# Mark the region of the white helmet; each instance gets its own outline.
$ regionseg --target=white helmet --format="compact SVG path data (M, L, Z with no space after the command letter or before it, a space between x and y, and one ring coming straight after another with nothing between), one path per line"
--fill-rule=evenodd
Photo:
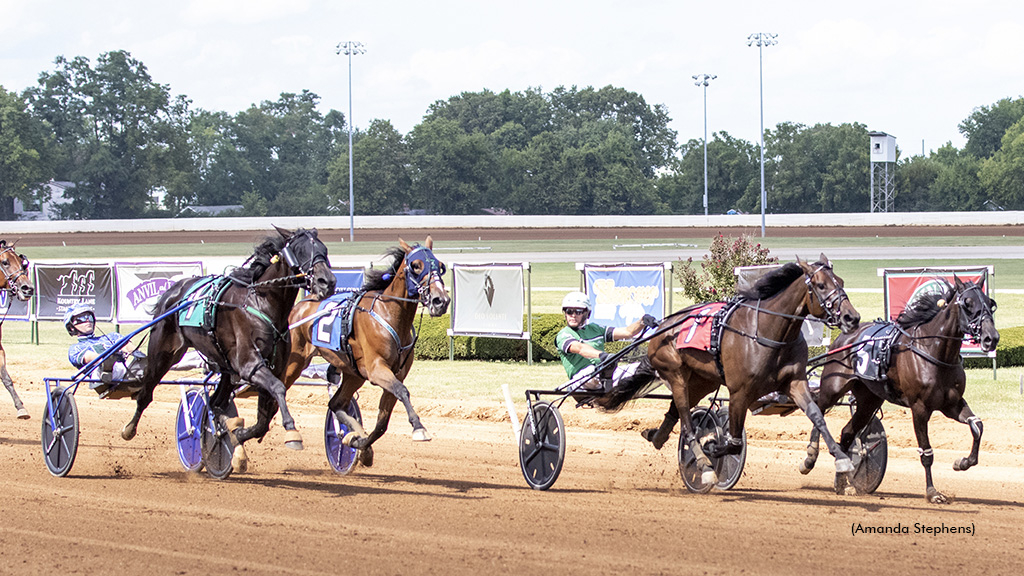
M67 309L63 317L63 323L70 336L74 336L83 335L74 326L73 318L85 313L91 313L95 318L94 307L90 302L80 302Z
M567 294L563 299L561 306L563 310L571 308L574 309L585 309L589 312L591 310L589 298L584 292L575 291Z

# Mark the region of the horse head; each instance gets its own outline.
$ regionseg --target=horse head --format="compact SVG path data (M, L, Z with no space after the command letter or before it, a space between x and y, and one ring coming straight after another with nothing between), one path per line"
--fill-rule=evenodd
M22 254L16 254L13 245L8 245L5 240L0 240L0 271L3 275L1 289L6 289L21 301L27 301L34 293L34 287L28 275L29 260Z
M824 319L829 326L839 327L842 332L847 333L851 332L859 326L860 315L853 306L843 288L844 284L843 280L834 273L832 264L822 252L817 263L808 263L797 257L797 262L804 272L806 285L811 296L810 301L810 312L813 316Z
M275 226L276 230L285 240L285 244L280 251L280 255L295 274L305 279L307 291L313 294L319 299L323 299L333 295L336 283L336 278L331 270L326 247L318 238L316 229L307 230L300 228L293 232Z
M412 298L417 298L427 309L432 316L441 316L446 312L450 301L443 279L446 269L445 265L436 258L432 251L432 238L428 236L423 245L410 245L400 238L399 242L401 247L406 253L404 260L405 264L405 278L408 296Z
M987 353L995 350L1000 338L999 332L995 329L993 314L997 306L995 301L987 296L978 284L972 282L964 283L954 274L954 302L961 308L960 320L961 330L979 343L983 351Z

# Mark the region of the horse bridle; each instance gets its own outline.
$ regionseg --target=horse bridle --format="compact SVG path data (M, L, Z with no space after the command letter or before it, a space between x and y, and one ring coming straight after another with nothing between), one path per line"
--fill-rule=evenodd
M823 263L817 263L817 267L809 272L805 271L805 283L809 291L817 300L819 305L825 312L826 317L824 320L825 324L831 327L838 327L840 324L841 308L841 304L844 299L849 300L847 295L832 271L832 267L830 263L827 262ZM814 275L823 270L827 272L835 287L833 290L823 296L814 288L812 280Z
M405 257L407 295L411 298L417 298L419 302L426 306L429 302L429 291L431 283L435 280L443 284L443 277L446 272L446 266L437 259L429 248L417 245ZM424 264L423 270L417 275L413 273L411 262L421 260Z
M15 282L23 275L28 277L28 272L29 260L22 254L16 254L21 263L20 269L14 273L10 273L5 270L3 272L6 279L6 286L4 289L13 294L15 291ZM4 246L0 251L0 256L8 252L14 252L14 246Z
M318 251L317 246L315 231L305 230L300 233L292 236L281 250L281 255L292 270L298 272L297 276L304 278L306 288L310 289L312 285L313 279L312 271L316 264L321 262L330 267L326 249ZM309 258L306 262L300 263L294 253L291 246L301 238L308 239L312 247Z
M964 304L966 295L971 292L977 292L979 306L972 316L965 314L961 314L961 328L975 340L980 341L982 328L982 324L987 317L992 318L995 308L995 302L988 298L982 291L980 286L976 284L971 284L967 289L957 293L953 303L957 304L962 310L966 312L966 308ZM964 320L966 320L966 326L964 326ZM991 300L992 306L988 305Z

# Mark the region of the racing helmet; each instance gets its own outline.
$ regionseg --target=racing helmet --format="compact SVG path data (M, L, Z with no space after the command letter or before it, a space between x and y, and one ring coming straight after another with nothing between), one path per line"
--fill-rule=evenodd
M561 307L563 312L567 309L585 309L588 313L588 317L591 310L589 298L584 292L575 291L567 294L563 299Z
M95 324L95 318L94 307L91 303L85 302L80 302L67 309L63 317L63 323L69 335L74 336L84 335L74 327L74 319L79 316L86 313L91 314Z

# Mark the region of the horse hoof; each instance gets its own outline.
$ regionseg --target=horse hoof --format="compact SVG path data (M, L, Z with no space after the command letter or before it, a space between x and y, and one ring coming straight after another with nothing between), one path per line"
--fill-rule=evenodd
M415 429L412 434L412 440L416 442L426 441L430 441L432 439L424 427L419 429Z
M813 469L816 462L808 458L804 461L800 463L799 468L799 472L804 475L808 474Z
M121 435L122 439L128 441L134 438L136 434L136 428L130 426L126 424L121 431Z
M17 412L17 418L20 419L30 419L31 417L29 413L26 409L22 408L20 408Z
M244 425L244 417L234 417L232 418L227 418L224 422L225 427L228 431L233 432L238 429L242 428Z
M360 438L358 434L354 431L350 431L343 436L342 441L343 445L350 447L353 447L353 443Z
M361 465L368 468L373 466L374 455L372 447L368 447L364 449L359 451L358 455L359 461Z
M247 455L242 445L237 445L233 451L231 463L233 473L245 473L247 470L248 462Z
M972 467L974 465L966 458L964 458L954 462L953 467L954 471L964 471Z
M702 484L707 485L714 485L718 483L718 478L716 473L712 470L706 470L701 475L701 480Z
M285 433L285 446L290 449L300 451L304 448L301 435L298 430L287 430Z
M844 474L851 473L855 470L851 460L848 457L843 459L836 459L836 472L839 474Z
M947 504L951 501L943 494L934 489L931 489L926 496L929 502L935 504Z

